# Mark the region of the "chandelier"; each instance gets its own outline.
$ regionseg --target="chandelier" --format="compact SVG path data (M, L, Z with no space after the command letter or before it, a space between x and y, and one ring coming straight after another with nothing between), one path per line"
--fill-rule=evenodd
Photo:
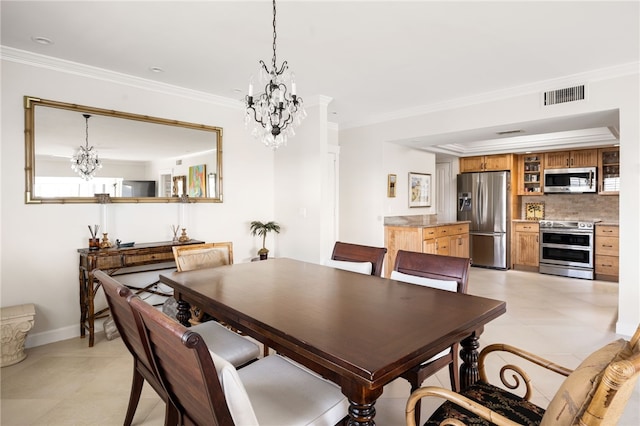
M259 79L259 84L264 86L264 92L253 97L253 81L250 81L248 93L245 99L246 105L245 125L249 128L252 124L251 134L260 140L268 147L275 149L286 144L287 138L295 135L293 128L298 126L307 115L304 109L302 97L297 96L295 78L288 68L288 64L285 60L278 70L276 62L276 7L275 0L273 0L273 55L270 70L264 61L260 60Z
M95 150L93 146L89 147L88 140L88 119L92 116L88 114L82 114L86 121L86 133L85 146L80 146L71 159L71 167L73 171L78 173L80 177L88 181L94 177L96 171L102 168L102 164L98 157L97 151Z

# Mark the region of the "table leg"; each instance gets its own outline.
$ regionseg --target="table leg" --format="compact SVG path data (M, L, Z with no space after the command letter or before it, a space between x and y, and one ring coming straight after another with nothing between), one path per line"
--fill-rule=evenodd
M478 360L479 336L483 330L477 330L468 337L461 341L461 346L460 355L462 359L462 363L460 367L460 390L462 391L479 380Z
M80 316L80 337L84 339L86 331L85 326L87 318L87 305L86 286L87 282L84 269L80 268L79 271L79 292Z
M177 309L176 318L180 323L186 327L190 327L191 325L189 321L191 317L190 304L182 299L176 294L177 300Z
M375 426L374 418L376 413L375 406L374 407L375 401L370 403L364 404L360 404L350 400L349 413L349 418L347 424L349 426Z
M95 281L92 274L90 272L88 277L87 292L87 318L89 334L89 347L94 347L95 322L95 308L94 304L95 292L96 288L94 287Z

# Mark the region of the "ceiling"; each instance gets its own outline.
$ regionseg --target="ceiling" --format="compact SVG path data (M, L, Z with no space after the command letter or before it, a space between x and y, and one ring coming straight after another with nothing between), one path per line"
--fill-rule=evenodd
M331 97L330 120L345 128L386 120L399 114L492 95L579 74L636 66L640 63L640 5L638 1L499 2L405 1L326 1L280 0L277 5L277 61L287 60L296 77L298 93L307 100L319 95ZM257 73L260 58L269 64L272 53L272 6L270 1L41 1L1 1L1 44L10 47L237 100L244 98L250 76ZM531 136L547 142L547 149L603 136L615 141L618 118L616 110L567 118L514 124L509 128L486 128L396 142L449 155L470 155L481 150L486 153L531 146ZM499 137L495 132L516 129L524 132ZM47 46L33 41L41 36L52 41Z

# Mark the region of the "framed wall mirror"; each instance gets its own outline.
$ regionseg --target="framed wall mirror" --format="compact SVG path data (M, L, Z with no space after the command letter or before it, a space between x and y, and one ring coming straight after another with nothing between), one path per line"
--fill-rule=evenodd
M222 128L54 101L24 96L25 122L25 166L26 180L25 203L96 203L108 201L115 203L216 202L222 202ZM72 169L73 157L82 147L91 148L96 152L101 166L91 177ZM193 180L196 176L199 182L189 182L190 171ZM197 183L198 191L187 191Z

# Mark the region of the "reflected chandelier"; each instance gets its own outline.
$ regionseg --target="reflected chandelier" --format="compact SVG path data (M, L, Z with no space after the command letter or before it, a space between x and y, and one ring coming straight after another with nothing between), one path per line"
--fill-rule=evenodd
M89 147L88 140L88 119L92 116L88 114L82 114L86 121L86 133L85 146L80 146L71 159L72 164L71 167L73 171L78 173L80 177L88 181L94 177L96 171L102 168L102 164L98 157L97 149L96 151L93 146Z
M264 61L260 60L259 81L260 85L264 84L264 92L253 98L253 80L249 85L248 94L245 99L246 105L245 126L252 124L251 134L262 141L266 146L275 150L282 145L286 145L287 138L295 135L293 128L298 126L307 115L303 105L303 99L296 94L296 85L294 75L289 71L287 61L284 61L279 69L276 64L276 7L275 0L273 0L273 55L270 69L268 69Z

